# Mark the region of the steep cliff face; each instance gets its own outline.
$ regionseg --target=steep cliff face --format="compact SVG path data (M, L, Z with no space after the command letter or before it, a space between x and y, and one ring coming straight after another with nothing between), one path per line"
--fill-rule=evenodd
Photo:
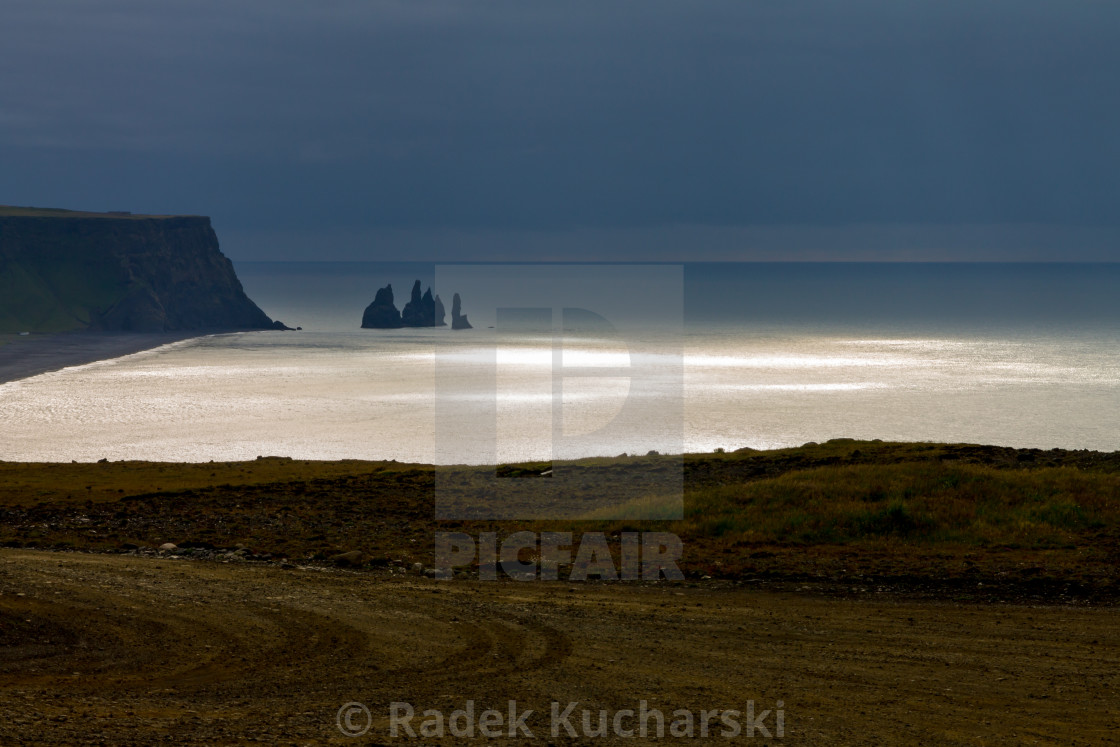
M114 331L167 331L215 329L267 329L277 327L246 295L230 261L221 252L209 218L197 216L140 216L0 208L0 331L51 332L82 329Z

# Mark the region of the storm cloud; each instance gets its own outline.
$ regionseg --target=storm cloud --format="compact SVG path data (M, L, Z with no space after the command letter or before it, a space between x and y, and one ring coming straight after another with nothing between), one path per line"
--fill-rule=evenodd
M386 259L407 251L413 259L596 258L1119 259L1120 150L1115 133L1120 131L1120 5L1102 2L733 2L433 1L304 3L288 2L7 0L0 30L0 203L212 215L229 255L245 259L290 258Z

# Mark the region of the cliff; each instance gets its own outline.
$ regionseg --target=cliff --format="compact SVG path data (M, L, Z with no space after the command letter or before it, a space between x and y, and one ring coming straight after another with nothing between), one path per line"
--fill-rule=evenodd
M127 331L148 332L217 329L266 329L285 328L278 322L273 322L247 297L230 261L219 250L218 240L207 216L150 216L121 213L87 213L59 210L0 207L0 332L55 332L73 330Z

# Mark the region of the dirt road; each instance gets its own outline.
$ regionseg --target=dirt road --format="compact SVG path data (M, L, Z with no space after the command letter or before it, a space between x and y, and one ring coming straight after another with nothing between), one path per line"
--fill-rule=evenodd
M0 744L54 745L269 744L641 743L637 712L643 699L672 723L674 711L689 710L698 736L702 710L738 711L739 742L766 742L761 729L748 739L747 703L753 701L755 720L781 744L1102 744L1120 741L1118 614L1115 609L967 605L882 599L844 600L730 587L445 581L371 573L184 560L6 550L0 553ZM389 703L400 700L415 707L411 728L419 731L422 711L463 709L470 699L480 711L534 710L524 722L535 738L437 738L389 739ZM337 723L340 706L353 700L369 707L373 722L362 737L347 737ZM593 730L606 711L607 738L584 736L583 709ZM550 717L554 700L561 714L571 701L580 704L559 724ZM364 712L355 707L342 726L365 727ZM711 718L710 741L725 742L720 718ZM622 730L635 729L634 739L616 736L615 718ZM777 739L778 710L782 710L784 737Z

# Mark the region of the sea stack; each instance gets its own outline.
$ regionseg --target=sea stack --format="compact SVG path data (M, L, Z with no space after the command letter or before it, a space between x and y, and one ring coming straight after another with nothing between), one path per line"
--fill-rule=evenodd
M402 316L395 306L391 284L378 290L374 300L364 311L361 327L376 329L394 329L403 327Z
M421 280L416 280L412 289L411 299L405 306L401 316L403 327L435 327L435 303L430 288L421 296Z
M410 299L402 311L398 311L395 305L391 284L378 290L375 299L365 310L362 322L362 328L387 329L447 326L445 306L439 296L434 296L430 287L421 294L421 280L416 280L411 290ZM460 313L461 301L458 294L455 293L452 314L452 329L472 329L467 317Z
M461 300L459 294L455 293L453 297L452 312L452 330L473 329L472 325L468 321L467 316L461 313Z
M435 326L447 326L445 319L446 315L445 308L439 296L435 295L433 304L434 310L434 320Z

